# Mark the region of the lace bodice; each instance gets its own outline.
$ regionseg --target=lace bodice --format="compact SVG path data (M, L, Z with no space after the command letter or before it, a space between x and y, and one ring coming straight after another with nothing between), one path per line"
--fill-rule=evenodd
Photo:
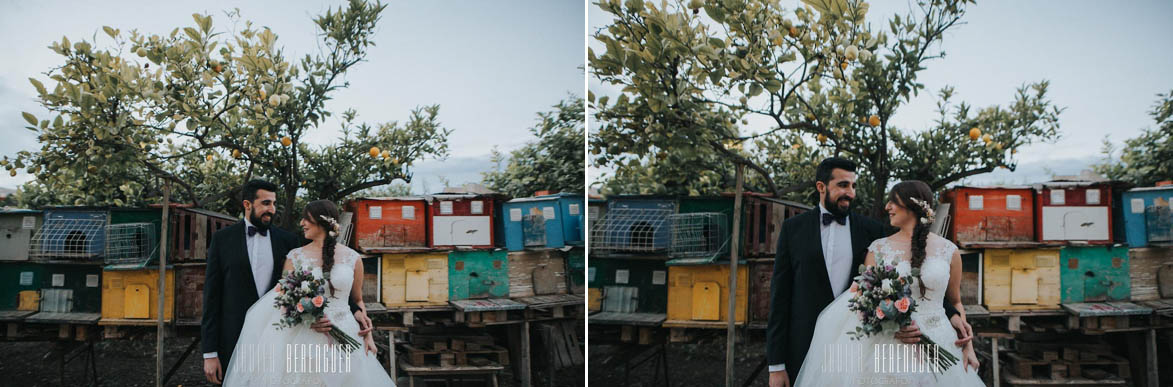
M333 295L328 298L328 304L325 310L326 315L332 318L339 315L349 315L349 299L354 280L355 263L360 256L357 252L339 243L335 248L335 258L333 266L329 274L329 280L334 289ZM306 246L291 251L288 256L295 268L305 268L322 270L322 261L320 257L320 252L306 252Z
M914 281L912 292L918 304L917 310L914 316L920 317L917 321L930 317L934 321L944 316L943 304L946 290L949 282L951 260L957 248L951 241L930 232L926 241L926 257L920 268L920 281ZM908 275L911 271L911 253L910 248L894 246L889 237L874 241L867 249L874 254L877 264L894 265L897 271L903 275ZM922 282L926 289L923 298L920 298Z

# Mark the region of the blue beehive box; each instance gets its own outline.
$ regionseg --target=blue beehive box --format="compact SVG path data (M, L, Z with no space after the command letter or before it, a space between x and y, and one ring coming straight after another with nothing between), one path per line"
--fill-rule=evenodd
M92 260L101 259L105 249L106 235L106 227L109 223L109 212L104 209L75 207L62 207L46 209L43 223L34 236L30 248L30 256L35 259L50 260Z
M570 245L581 245L583 241L583 198L581 194L560 193L512 200L503 205L504 226L506 239L506 247L511 251L519 251L529 248L560 248Z
M1173 203L1173 186L1135 188L1124 193L1122 202L1127 243L1132 247L1143 247L1153 245L1173 245L1173 217L1170 204Z
M612 253L656 253L666 251L670 246L672 237L669 216L678 213L678 202L675 197L634 195L608 196L607 211L592 228L592 249Z

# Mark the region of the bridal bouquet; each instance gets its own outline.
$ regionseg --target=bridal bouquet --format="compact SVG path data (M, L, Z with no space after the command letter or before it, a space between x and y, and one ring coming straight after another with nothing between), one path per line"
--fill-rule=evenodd
M322 317L328 302L326 295L327 287L327 278L321 274L321 269L316 268L312 270L295 268L279 280L275 288L276 296L275 307L280 310L282 318L275 325L278 329L292 327L302 323L312 323ZM338 329L332 329L327 334L342 344L346 351L350 352L360 347L360 342Z
M879 265L868 267L860 265L861 275L855 277L851 290L854 295L848 302L849 309L857 313L861 323L854 332L847 333L856 340L886 331L895 331L912 322L912 314L916 309L917 305L912 296L912 282L920 270L914 267L909 276L901 276L893 265ZM956 356L944 350L927 336L921 336L922 342L927 345L928 359L935 361L936 370L943 371L956 364L959 360Z

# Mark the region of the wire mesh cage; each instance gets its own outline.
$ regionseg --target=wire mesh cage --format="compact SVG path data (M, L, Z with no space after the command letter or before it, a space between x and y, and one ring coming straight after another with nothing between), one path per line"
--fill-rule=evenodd
M591 232L591 243L592 249L613 251L632 252L654 252L668 250L670 243L670 233L668 219L674 213L672 209L652 208L610 208L599 222L594 223Z
M703 212L699 213L676 214L669 217L669 222L671 226L671 237L670 255L674 257L687 258L710 258L719 256L727 251L729 240L729 233L726 229L727 221L727 214L716 212Z
M76 259L87 260L100 258L105 247L104 243L106 219L102 218L81 219L77 218L46 218L42 226L34 235L30 243L30 257L36 259Z
M1147 239L1151 242L1162 243L1168 243L1173 242L1173 213L1168 206L1161 206L1156 205L1145 208L1145 219L1147 235Z
M145 266L155 255L158 248L158 238L154 223L127 223L106 226L105 262L109 265L126 265Z

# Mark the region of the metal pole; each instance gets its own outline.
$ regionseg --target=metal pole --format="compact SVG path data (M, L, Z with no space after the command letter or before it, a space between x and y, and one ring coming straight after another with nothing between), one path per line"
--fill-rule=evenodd
M734 387L735 336L736 310L737 303L736 294L738 282L738 264L739 242L742 196L743 175L744 165L738 163L736 171L735 200L733 211L733 219L730 256L730 280L728 300L727 346L726 357L726 378L725 387Z
M163 188L163 202L161 224L161 231L158 239L159 247L159 265L158 296L157 309L158 313L157 322L156 361L156 387L163 387L164 371L164 320L166 285L167 243L169 212L169 204L170 184L166 183Z

